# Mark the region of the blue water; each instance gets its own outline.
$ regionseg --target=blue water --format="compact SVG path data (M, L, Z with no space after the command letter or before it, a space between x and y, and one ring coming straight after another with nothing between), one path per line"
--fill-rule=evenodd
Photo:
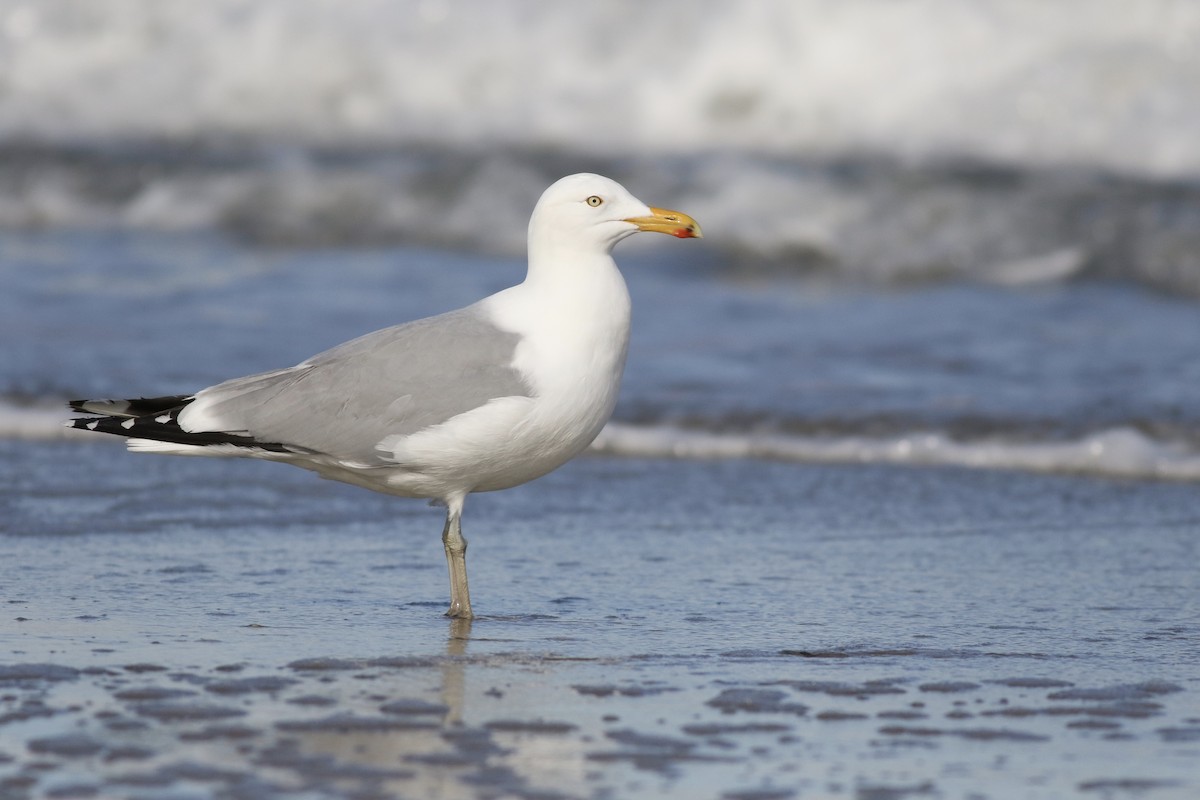
M187 393L224 378L285 365L368 330L462 305L521 279L521 260L419 248L290 250L255 246L220 235L50 231L0 235L0 364L0 403L12 420L40 416L0 442L1 687L0 776L20 799L50 792L123 793L138 785L208 797L345 797L369 791L451 798L546 792L572 797L788 796L813 790L828 796L1124 797L1190 798L1196 788L1200 610L1194 485L1186 482L1102 479L1012 472L996 443L1018 453L1065 442L1075 461L1052 450L1037 470L1091 471L1086 460L1149 478L1161 458L1190 458L1200 321L1191 304L1129 284L1083 281L1021 290L954 282L882 292L772 276L732 280L697 243L659 242L617 253L635 301L634 336L617 418L636 446L672 430L724 437L814 437L830 443L935 435L955 443L979 469L825 465L741 458L639 458L612 447L514 491L471 497L466 512L476 624L448 628L440 510L330 482L272 463L134 456L102 436L59 441L60 403L70 397ZM433 702L444 709L415 728L380 708ZM1087 438L1115 430L1135 439L1131 455Z
M424 797L488 798L501 791L571 797L694 798L767 791L849 798L935 794L953 797L1193 797L1200 783L1195 747L1200 731L1200 616L1194 488L1186 485L938 468L827 467L752 460L692 461L586 457L518 490L471 497L465 519L477 620L470 626L447 622L440 511L266 463L140 457L86 442L2 442L0 460L11 470L1 494L0 579L5 602L0 629L0 776L19 799L75 783L100 794L344 798L372 791ZM419 718L394 716L395 703L439 706Z
M660 242L619 255L634 299L634 334L617 420L647 424L671 422L706 431L782 431L847 436L939 431L964 440L998 436L1017 441L1052 441L1122 426L1137 428L1158 442L1190 444L1198 410L1191 397L1200 377L1193 349L1200 338L1200 319L1191 303L1123 283L1085 282L1019 290L955 282L886 292L831 288L784 277L734 282L713 271L703 243ZM0 397L50 401L71 397L185 393L230 377L290 365L339 342L381 327L460 306L522 279L521 261L422 249L288 250L254 248L214 235L149 236L135 233L49 233L0 236L0 266L6 291L0 297L0 337L15 344L0 357Z
M452 4L411 0L334 5L322 0L92 6L51 1L0 6L0 221L0 798L524 798L781 800L785 798L1191 799L1200 794L1200 518L1197 514L1200 162L1194 131L1200 5L1150 0L1130 14L1115 0L1053 4L656 3L639 5ZM617 250L634 299L634 335L616 419L593 452L535 483L467 502L475 623L447 623L440 511L270 463L132 456L110 437L69 435L60 425L68 398L186 393L234 376L286 366L367 331L461 306L522 279L523 227L538 193L555 178L586 168L614 176L647 202L693 213L707 232L702 243L639 236Z

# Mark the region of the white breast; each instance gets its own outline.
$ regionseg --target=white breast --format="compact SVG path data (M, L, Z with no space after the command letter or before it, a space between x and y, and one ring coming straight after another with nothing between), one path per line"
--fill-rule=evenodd
M608 420L615 406L628 346L630 323L630 299L623 279L610 256L597 256L592 263L575 265L570 280L529 281L493 296L486 302L496 324L523 337L515 355L515 364L532 386L535 395L529 418L512 432L513 437L526 443L539 475L563 463L587 447Z
M615 405L628 344L631 302L624 282L611 258L605 257L567 281L528 281L485 299L480 305L493 323L522 337L513 360L532 390L532 397L502 398L429 429L394 442L380 443L407 469L389 476L392 491L440 497L451 491L487 491L519 485L557 468L587 447L609 419Z

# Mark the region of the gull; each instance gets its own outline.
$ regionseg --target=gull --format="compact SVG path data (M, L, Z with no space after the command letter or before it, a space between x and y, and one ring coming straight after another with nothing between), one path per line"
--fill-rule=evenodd
M463 308L369 333L287 368L230 380L187 395L132 399L71 401L70 408L85 415L68 421L68 427L128 437L129 451L217 457L248 457L293 464L329 478L391 495L428 499L447 508L442 539L450 578L450 617L472 619L461 517L468 494L510 488L547 474L580 453L594 440L613 412L627 352L631 309L627 287L610 253L618 242L639 231L661 232L680 238L701 238L701 227L685 213L645 205L614 180L584 172L562 178L546 190L534 208L528 227L528 268L524 281Z

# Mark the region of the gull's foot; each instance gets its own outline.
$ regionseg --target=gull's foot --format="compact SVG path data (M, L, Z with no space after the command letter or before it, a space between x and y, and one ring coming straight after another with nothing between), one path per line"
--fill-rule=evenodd
M465 607L460 605L454 604L445 612L445 616L454 619L462 619L469 620L475 618L469 605Z

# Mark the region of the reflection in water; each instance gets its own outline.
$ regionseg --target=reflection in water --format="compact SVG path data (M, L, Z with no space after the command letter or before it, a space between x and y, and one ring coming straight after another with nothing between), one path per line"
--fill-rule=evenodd
M442 667L442 701L448 708L444 721L446 725L455 725L462 723L465 688L465 669L464 658L470 637L472 619L450 619L446 651L447 657Z
M346 680L329 681L328 686L342 711L283 723L288 735L267 749L269 767L298 773L309 786L342 782L359 783L374 790L435 798L475 797L472 774L486 767L489 760L503 753L487 728L464 728L468 650L472 620L450 619L444 657L416 658L410 667L404 657L368 660Z

